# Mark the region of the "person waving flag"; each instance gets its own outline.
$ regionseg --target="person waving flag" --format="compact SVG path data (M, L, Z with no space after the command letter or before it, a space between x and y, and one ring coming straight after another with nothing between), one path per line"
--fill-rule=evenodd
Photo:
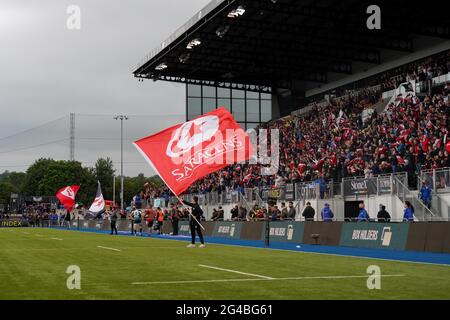
M251 143L250 138L234 119L232 115L223 106L213 111L185 123L176 125L158 133L134 142L135 146L179 200L182 205L188 205L194 208L190 216L190 226L193 243L189 246L195 246L195 231L201 237L202 247L204 246L201 229L205 229L199 221L201 209L198 204L184 203L179 197L193 182L207 175L232 164L250 159L253 155L254 149Z

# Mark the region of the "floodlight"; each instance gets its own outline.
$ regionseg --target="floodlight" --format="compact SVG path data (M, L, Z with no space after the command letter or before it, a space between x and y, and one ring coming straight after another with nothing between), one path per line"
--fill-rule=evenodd
M155 70L161 71L167 68L168 66L167 64L163 62L164 63L162 63L155 67Z
M244 15L245 11L246 11L244 7L243 6L239 6L238 8L233 10L229 12L227 16L230 18L236 18L240 16Z
M192 50L195 47L200 45L201 44L201 40L197 38L192 40L187 44L186 49Z

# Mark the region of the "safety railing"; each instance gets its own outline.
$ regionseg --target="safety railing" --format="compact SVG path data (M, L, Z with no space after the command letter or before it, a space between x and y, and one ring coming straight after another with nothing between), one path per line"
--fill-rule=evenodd
M352 177L344 178L342 182L342 194L344 197L353 196L367 196L374 195L395 194L396 190L395 189L396 185L392 182L395 179L399 180L403 185L408 186L408 175L404 172L399 173L389 174L384 174L371 177Z
M418 93L422 93L427 92L430 90L430 86L434 87L450 82L450 73L449 73L439 76L438 76L426 81L415 82L415 92ZM394 89L382 93L382 99L384 100L389 99L394 96L397 90L398 89ZM400 80L401 78L397 79Z
M444 192L450 192L450 168L439 168L441 169L428 170L424 170L420 173L418 181L419 185L417 186L420 191L421 183L425 183L437 193Z
M450 205L445 199L441 197L439 193L434 188L434 192L432 192L431 198L426 205L436 216L439 216L448 217L450 213ZM418 177L418 183L419 197L420 199L421 187L422 186L426 185L431 188L430 184L429 184L423 180L419 175Z
M392 182L394 178L399 180L403 185L408 186L408 174L404 172L391 174L384 174L371 177L345 177L340 184L332 180L321 184L316 182L288 183L279 188L279 200L288 202L291 201L301 201L327 199L332 199L337 196L346 197L374 195L395 194L396 184ZM184 201L193 202L193 197L197 195L200 205L208 205L215 206L242 203L242 196L249 206L261 202L267 203L268 195L273 189L269 187L259 188L258 187L241 189L241 191L235 190L214 191L205 193L187 194L180 196ZM151 198L146 202L163 207L172 203L178 203L177 197L171 197L168 202L161 198ZM443 175L447 178L448 170L444 172L436 171L435 176L439 177Z
M409 201L414 209L414 217L420 221L430 221L434 220L439 221L439 216L435 215L423 202L418 199L417 195L413 194L409 189L399 178L393 177L393 182L395 186L394 190L397 197L405 204L406 201Z

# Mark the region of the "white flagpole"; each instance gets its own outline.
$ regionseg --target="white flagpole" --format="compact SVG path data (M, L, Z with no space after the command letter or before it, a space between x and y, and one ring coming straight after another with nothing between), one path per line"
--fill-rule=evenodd
M196 221L203 230L205 230L205 229L202 225L192 213L188 211L190 216ZM176 197L182 205L184 208L188 209L186 205L185 205L183 201L180 197L176 196Z

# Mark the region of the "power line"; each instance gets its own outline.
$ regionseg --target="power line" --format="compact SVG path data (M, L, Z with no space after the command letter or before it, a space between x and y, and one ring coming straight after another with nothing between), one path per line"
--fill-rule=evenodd
M24 165L20 164L21 165L17 164L19 165L1 165L0 168L17 168L28 167L31 165L29 164Z
M16 136L26 133L27 133L33 130L38 129L51 124L55 122L57 122L67 117L67 115L54 120L52 120L50 121L32 128L7 136L0 138L0 141L15 137Z
M95 141L97 140L102 141L119 141L122 139L118 138L111 138L93 137L89 137L79 138L75 137L75 140ZM125 138L122 140L126 141L133 142L139 139L140 138L126 139Z
M11 153L19 151L27 150L40 147L65 141L69 140L69 138L64 138L66 139L62 139L51 141L49 142L36 145L34 145L26 147L14 149L6 151L1 151L0 154L4 154Z
M0 165L0 168L18 168L29 167L35 162L27 164L7 165ZM145 162L124 162L124 164L131 165L139 165L148 164ZM92 165L96 163L96 161L76 161L74 162L79 162L83 164L84 165ZM120 164L120 161L113 161L113 164ZM62 160L57 160L53 159L53 160L58 161L66 161L68 160L60 159Z
M14 165L10 164L6 165L1 164L0 167L22 167L29 166L33 163L28 163L30 164L20 164ZM147 162L143 161L125 161L122 163L127 164L147 164ZM80 161L76 160L73 162L79 162L83 164L94 164L98 161ZM59 161L69 161L71 160L61 159L53 159L52 157L52 160ZM120 164L120 161L112 161L113 164Z
M139 117L162 117L166 118L173 117L180 117L184 118L187 116L184 114L129 114L130 117L134 117L137 119L139 119ZM115 114L88 114L76 113L76 116L80 116L97 117L108 117L115 116Z

